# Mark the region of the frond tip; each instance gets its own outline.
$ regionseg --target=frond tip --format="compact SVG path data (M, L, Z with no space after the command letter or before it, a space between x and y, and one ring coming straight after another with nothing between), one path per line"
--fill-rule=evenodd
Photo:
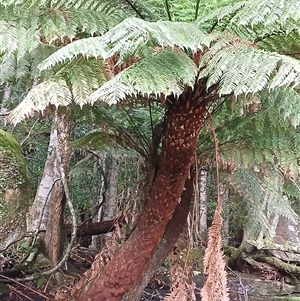
M293 88L300 84L300 65L299 61L287 56L274 53L270 53L253 47L247 42L235 39L234 36L220 40L213 45L209 51L204 54L200 62L200 66L201 70L199 78L207 78L207 88L217 83L219 87L218 92L221 95L228 95L232 94L236 95L254 93L262 90L269 86L270 91L278 87L291 85Z
M24 99L16 108L11 111L9 115L6 119L6 122L15 125L22 121L25 118L31 116L36 112L44 112L46 108L50 105L54 105L56 107L61 106L65 106L71 103L71 95L66 83L63 79L58 82L50 81L43 82L32 88Z

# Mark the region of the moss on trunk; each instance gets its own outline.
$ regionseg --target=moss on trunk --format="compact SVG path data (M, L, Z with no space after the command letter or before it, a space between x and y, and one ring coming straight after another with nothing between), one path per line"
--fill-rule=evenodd
M22 238L26 231L26 214L29 204L30 193L29 182L24 158L22 156L19 144L12 135L0 129L0 250L6 249L9 245Z

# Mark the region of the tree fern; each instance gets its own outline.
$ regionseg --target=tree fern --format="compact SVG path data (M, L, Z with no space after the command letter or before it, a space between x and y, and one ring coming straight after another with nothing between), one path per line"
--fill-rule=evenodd
M6 120L11 123L16 124L23 120L26 116L30 116L33 114L32 107L38 112L44 113L44 112L49 105L54 105L55 107L62 106L66 106L71 104L72 98L71 94L66 82L63 79L57 82L48 80L50 81L45 81L32 88L24 99L11 113ZM47 102L44 100L47 99Z
M29 116L36 111L43 112L49 105L60 106L66 106L73 102L81 107L86 103L89 96L100 86L110 78L110 71L106 65L102 60L92 60L86 61L83 59L66 66L53 76L51 80L46 80L30 90L30 91L23 101L12 111L8 121L15 124L23 120L25 116Z

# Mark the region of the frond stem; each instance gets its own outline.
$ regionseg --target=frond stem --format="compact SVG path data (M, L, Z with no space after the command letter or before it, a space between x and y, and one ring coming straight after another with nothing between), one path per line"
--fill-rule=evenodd
M195 21L198 17L199 12L200 0L197 0L196 4L195 19Z
M172 19L169 5L168 0L164 0L164 2L165 6L169 21L172 21Z
M136 13L141 19L145 20L145 19L141 13L139 11L134 5L134 4L130 2L132 1L127 0L125 0L129 5Z
M152 110L150 100L148 102L149 109L150 121L151 125L152 139L153 139L154 134L153 121Z

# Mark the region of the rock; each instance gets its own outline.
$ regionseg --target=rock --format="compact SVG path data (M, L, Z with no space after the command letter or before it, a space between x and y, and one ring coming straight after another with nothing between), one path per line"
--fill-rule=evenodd
M12 135L0 129L0 251L5 250L10 245L23 238L26 232L26 213L28 209L30 196L29 179L27 173L25 161L21 153L20 147L18 143Z

